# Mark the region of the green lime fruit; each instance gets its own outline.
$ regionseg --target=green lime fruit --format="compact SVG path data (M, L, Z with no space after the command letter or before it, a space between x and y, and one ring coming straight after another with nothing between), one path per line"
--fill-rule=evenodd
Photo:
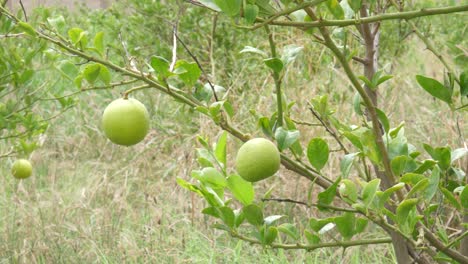
M30 162L28 160L24 159L19 159L14 162L12 167L11 172L14 177L18 179L24 179L30 177L32 174L32 166Z
M279 169L281 160L279 151L274 143L264 138L255 138L244 143L238 151L236 159L236 169L240 176L247 181L252 182L256 182L267 178L275 174Z
M119 145L130 146L138 143L144 139L148 132L149 128L149 115L147 109L142 103L135 99L125 99L121 98L113 101L105 108L102 118L102 127L107 138L114 143Z

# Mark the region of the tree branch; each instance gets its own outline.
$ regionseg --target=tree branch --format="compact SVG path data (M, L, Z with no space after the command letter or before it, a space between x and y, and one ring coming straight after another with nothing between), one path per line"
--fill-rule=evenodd
M368 239L358 240L342 241L314 244L312 245L300 243L294 244L289 244L273 243L269 246L273 248L292 249L300 249L309 250L309 251L321 248L338 247L348 248L349 247L373 244L382 244L391 243L391 238L378 238L376 239ZM231 236L254 244L258 244L263 245L261 242L256 239L238 234L238 233L233 231L229 233Z
M260 200L265 201L272 201L288 203L292 203L299 204L303 205L307 207L321 207L329 209L335 211L347 212L356 213L361 213L357 210L349 208L337 207L335 206L322 204L312 203L309 204L305 202L297 201L291 199L285 198L263 198Z
M412 19L420 17L429 16L462 12L468 11L468 5L463 5L459 6L447 7L442 7L422 9L417 11L410 11L384 14L366 17L366 18L349 19L339 20L327 20L319 19L313 22L302 22L280 21L273 21L268 24L272 25L285 26L292 27L296 27L305 29L323 27L335 26L342 27L354 25L358 25L388 20L408 19ZM265 19L257 18L257 22L265 22Z

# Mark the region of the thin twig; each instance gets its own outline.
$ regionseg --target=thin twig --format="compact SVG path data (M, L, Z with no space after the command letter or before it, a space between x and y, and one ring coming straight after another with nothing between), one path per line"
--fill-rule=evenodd
M360 213L360 212L356 210L351 208L347 208L339 207L323 204L312 203L308 204L308 203L287 198L262 198L261 200L265 202L266 201L273 201L278 202L291 203L303 205L310 208L311 207L321 207L329 209L335 211L347 212L356 213Z
M345 153L346 154L350 153L349 152L341 140L338 136L333 130L332 128L328 126L328 125L314 109L313 107L309 107L309 109L314 116L322 125L326 130L335 140L338 143Z
M25 8L23 4L22 0L19 1L19 2L23 13L25 17L25 21L28 22L28 19Z
M18 33L16 34L8 34L0 35L0 39L3 38L16 38L25 36L25 34L23 33Z
M371 23L388 20L411 19L420 17L438 15L455 13L468 11L468 5L460 5L462 6L445 7L431 8L427 8L415 11L400 12L394 13L390 13L366 17L366 18L351 19L337 20L327 20L321 19L313 22L281 21L273 21L268 24L273 25L292 27L300 28L305 29L315 28L336 26L341 27ZM262 22L266 20L258 18L257 21Z
M376 239L369 239L357 240L341 241L313 244L305 244L301 243L289 244L273 243L269 245L271 248L294 249L300 249L309 250L309 251L321 248L336 247L341 247L345 248L354 246L382 244L391 243L392 239L390 238L380 238ZM237 233L238 232L231 231L230 234L233 237L249 242L253 244L262 244L262 242L254 238L244 236Z
M216 93L214 85L212 84L203 68L197 58L190 50L186 45L180 38L176 32L174 32L174 35L177 39L182 45L183 47L196 63L202 72L211 88L216 102L220 101Z

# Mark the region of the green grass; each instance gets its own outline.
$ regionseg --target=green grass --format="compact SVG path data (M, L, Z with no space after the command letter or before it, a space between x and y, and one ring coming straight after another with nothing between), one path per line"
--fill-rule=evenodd
M105 139L100 127L100 117L104 108L112 99L120 96L122 90L87 92L76 96L78 105L51 122L42 147L33 153L34 177L19 182L10 176L9 169L13 159L2 159L0 165L0 263L280 263L396 263L390 245L377 245L338 249L323 249L310 252L267 249L231 238L224 232L212 228L213 221L199 212L207 205L201 198L178 186L175 180L178 176L189 181L191 169L199 169L195 159L196 137L197 133L213 140L220 131L210 120L151 90L135 93L148 107L152 117L152 129L144 142L130 148L113 145ZM393 127L403 120L409 140L420 149L423 142L459 147L457 125L467 132L467 124L455 120L464 118L451 113L443 103L437 102L416 85L414 74L425 74L441 79L443 72L440 62L429 53L417 39L410 38L405 42L408 47L397 59L385 53L381 65L395 77L382 87L381 106L389 115ZM216 63L215 78L217 83L227 88L237 113L231 120L246 132L261 136L250 110L255 110L258 115L268 115L275 110L272 78L259 59L244 57L234 60L243 46L249 45L267 50L267 40L252 33L231 35L216 40L215 60L211 62L204 47L206 40L199 40L194 51L208 70L211 63ZM297 101L291 112L293 119L316 122L307 109L307 101L319 94L328 94L336 116L357 125L362 121L352 111L353 92L349 89L347 78L320 44L310 42L310 35L287 30L275 30L281 45L293 42L306 47L300 60L310 62L305 66L297 62L290 67L285 78L285 90L287 101ZM273 185L273 196L305 201L310 188L310 182L282 168L278 176L256 184L257 200ZM148 41L142 37L148 33L143 30L128 35L130 51L145 58L152 53L151 44L158 45L155 49L165 55L170 54L170 30L160 33L161 41ZM288 204L267 204L267 214L286 214L288 220L296 222L299 227L305 226L309 217L322 217L326 215L314 209ZM79 13L69 19L94 32L101 26L109 27L117 18L103 16L93 21ZM301 140L304 145L313 137L322 136L333 142L324 129L300 125ZM327 175L338 175L340 154L335 152L322 172ZM229 169L233 169L232 162L239 142L230 137L228 149ZM199 39L198 35L181 26L181 36L190 40ZM222 21L217 34L224 35L230 33L229 21ZM209 31L210 18L198 21L200 31ZM362 236L379 237L385 235L371 225L370 233ZM131 23L144 23L142 16L130 16ZM75 88L62 83L57 83L65 93ZM165 28L154 21L148 21L150 25L161 30ZM186 16L183 22L186 27L194 19ZM196 10L191 15L200 16L205 12ZM179 55L191 60L180 48ZM115 28L110 28L110 35L115 38ZM6 144L2 142L0 147L7 149Z

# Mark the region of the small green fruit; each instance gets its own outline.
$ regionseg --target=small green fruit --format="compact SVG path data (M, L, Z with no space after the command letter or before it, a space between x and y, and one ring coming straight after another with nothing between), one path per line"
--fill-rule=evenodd
M14 162L12 167L11 172L14 177L18 179L24 179L30 177L32 174L32 166L30 162L28 160L24 159L19 159Z
M147 109L142 103L135 99L125 99L121 98L113 101L105 108L102 118L102 127L106 136L114 143L119 145L130 146L138 143L144 139L148 132L149 128L149 115Z
M275 144L268 140L263 138L256 138L248 141L242 145L237 154L236 161L236 168L239 175L247 181L252 182L256 182L267 178L275 174L279 170L280 164L280 154Z

